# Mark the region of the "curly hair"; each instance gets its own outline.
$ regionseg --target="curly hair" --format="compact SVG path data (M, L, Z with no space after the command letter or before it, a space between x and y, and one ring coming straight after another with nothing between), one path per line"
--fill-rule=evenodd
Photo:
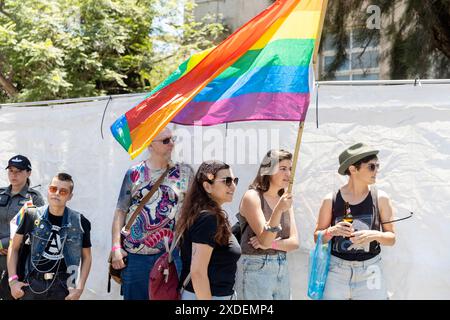
M218 227L214 238L215 242L221 245L227 245L231 234L231 228L225 212L208 194L203 187L203 182L213 183L215 177L218 171L231 168L230 166L220 161L213 160L203 162L200 166L183 202L181 212L176 224L176 234L182 234L192 226L203 210L206 210L216 215Z

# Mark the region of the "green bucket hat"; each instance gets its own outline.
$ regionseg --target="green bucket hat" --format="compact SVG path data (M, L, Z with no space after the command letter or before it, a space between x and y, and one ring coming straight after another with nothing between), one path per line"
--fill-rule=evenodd
M342 175L345 175L345 172L351 165L368 156L378 154L379 150L376 150L363 143L358 143L351 146L342 152L339 156L339 162L340 166L337 172Z

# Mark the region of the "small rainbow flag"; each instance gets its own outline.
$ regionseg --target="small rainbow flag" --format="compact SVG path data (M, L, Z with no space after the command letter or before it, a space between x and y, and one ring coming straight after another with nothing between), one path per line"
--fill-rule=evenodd
M22 207L16 215L11 219L10 224L10 239L12 239L19 226L20 226L24 218L25 213L28 207L33 205L32 201L31 200L22 206Z
M213 125L230 122L260 120L304 121L309 103L309 82L310 64L321 33L326 0L279 0L247 23L216 47L193 55L147 96L143 101L116 120L110 128L115 138L128 152L134 158L149 145L155 136L170 122L186 125Z

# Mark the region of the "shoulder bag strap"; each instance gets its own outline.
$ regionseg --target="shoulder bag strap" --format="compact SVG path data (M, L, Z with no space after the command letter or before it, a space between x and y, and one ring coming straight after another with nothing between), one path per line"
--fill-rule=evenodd
M191 273L189 273L186 277L180 289L180 296L182 295L185 289L185 288L190 281L191 279Z
M264 204L265 198L264 200L263 192L258 191L260 190L255 190L258 194L260 198L261 208L262 212L264 209Z
M379 212L378 199L378 192L376 187L374 186L373 186L370 191L372 199L373 205L373 223L372 230L373 228L373 227L378 225L378 230L381 228Z
M240 209L239 211L236 215L236 217L238 221L240 227L241 235L243 235L248 226L249 225L247 220L245 218L245 223L242 218L244 218L240 213ZM242 203L242 199L239 205L239 209Z
M191 272L189 272L184 281L180 289L180 296L181 296L187 285L190 282L191 278ZM171 251L173 251L173 249L181 238L182 234L182 233L176 238L175 242L175 246L173 242L172 245ZM206 210L202 210L201 213L206 212L208 211ZM171 259L170 257L169 259ZM170 255L171 257L171 254Z
M334 213L335 213L336 200L338 192L339 192L339 190L337 191L333 191L332 200L332 216L333 214Z
M172 253L175 248L180 240L182 236L182 233L180 233L175 239L175 233L174 235L175 241L172 242L169 252L169 263L171 263L173 259L172 258ZM180 289L180 296L181 296L187 285L190 282L191 278L191 273L189 272L184 281Z
M140 213L144 206L150 199L152 196L157 190L164 179L168 173L170 169L169 165L166 170L158 179L152 187L150 191L146 194L140 202L139 205L130 218L125 227L125 232L129 232L130 229L137 217Z
M172 244L169 254L169 262L173 261L172 260L172 252L181 238L182 237L182 233L180 233ZM189 272L184 281L180 289L180 296L181 296L187 285L190 282L191 278L191 272Z

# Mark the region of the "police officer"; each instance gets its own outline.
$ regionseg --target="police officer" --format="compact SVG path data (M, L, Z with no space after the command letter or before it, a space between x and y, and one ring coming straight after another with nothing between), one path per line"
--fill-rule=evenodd
M6 168L10 185L7 187L0 188L0 276L5 276L3 273L7 271L6 261L6 257L8 249L10 237L10 221L18 212L25 203L31 200L36 207L45 205L42 195L37 191L30 188L30 177L32 168L29 159L22 155L16 155L9 160ZM0 290L1 291L7 290L8 293L10 288L4 288L2 284Z

